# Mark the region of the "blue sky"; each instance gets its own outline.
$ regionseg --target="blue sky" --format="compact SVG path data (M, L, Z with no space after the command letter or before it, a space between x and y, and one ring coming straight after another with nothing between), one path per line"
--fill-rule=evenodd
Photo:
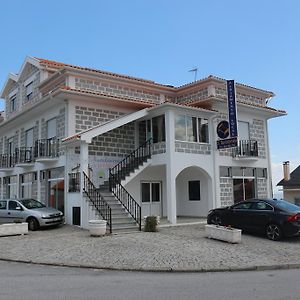
M211 74L271 91L277 95L269 102L272 107L284 109L288 112L288 116L270 120L269 128L274 181L278 181L282 175L281 164L283 160L290 160L293 168L300 164L300 136L298 123L300 110L300 20L299 16L300 2L296 0L290 1L253 0L249 1L231 0L181 0L118 0L102 1L53 0L49 1L27 0L16 0L12 1L1 1L0 34L0 84L2 88L9 72L18 72L26 55L35 56L154 80L161 83L179 85L193 81L193 74L187 71L195 66L199 68L198 79Z

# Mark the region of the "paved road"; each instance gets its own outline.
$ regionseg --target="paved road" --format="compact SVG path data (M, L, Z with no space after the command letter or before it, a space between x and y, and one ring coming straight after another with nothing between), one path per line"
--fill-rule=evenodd
M6 262L0 262L0 300L51 300L55 299L60 300L94 300L116 300L120 299L139 300L147 299L174 300L182 299L187 300L249 300L257 299L266 300L299 300L300 289L299 284L300 270L289 270L242 272L202 273L155 273L108 271L88 269L55 267Z
M0 259L73 266L83 266L95 268L103 268L135 270L205 271L212 270L249 269L257 267L269 268L282 265L300 268L300 238L290 239L278 242L273 242L262 237L247 235L242 235L242 244L233 244L207 239L205 236L203 226L194 225L179 227L163 228L157 233L136 232L136 233L107 236L99 238L93 238L89 236L89 232L75 227L65 226L56 229L31 232L25 236L0 237Z

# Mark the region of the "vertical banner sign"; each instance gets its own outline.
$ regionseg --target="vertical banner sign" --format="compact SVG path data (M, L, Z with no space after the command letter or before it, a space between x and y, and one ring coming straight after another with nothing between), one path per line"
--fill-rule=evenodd
M227 86L228 106L228 116L229 125L230 137L235 138L237 138L238 134L237 125L237 112L235 94L235 85L234 80L227 80Z

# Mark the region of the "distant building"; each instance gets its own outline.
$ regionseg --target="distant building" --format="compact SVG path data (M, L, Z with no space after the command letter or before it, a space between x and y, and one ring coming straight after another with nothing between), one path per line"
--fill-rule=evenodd
M283 188L283 198L287 200L292 203L294 203L298 205L300 205L300 165L292 172L290 174L290 166L289 161L283 163L283 168L284 178L276 185L278 186L282 186Z
M37 58L27 57L17 75L10 73L0 95L5 101L5 121L0 124L0 160L1 198L26 197L36 198L42 202L64 211L67 223L87 227L89 219L104 218L112 225L112 229L135 227L140 224L141 216L155 215L167 218L169 222L175 224L178 216L205 217L210 209L228 205L254 197L271 197L272 193L268 130L268 119L287 114L267 106L269 98L275 96L272 92L238 83L236 87L239 138L238 147L217 150L217 125L228 118L226 80L213 76L177 87L157 83L153 81ZM111 191L106 188L109 180Z

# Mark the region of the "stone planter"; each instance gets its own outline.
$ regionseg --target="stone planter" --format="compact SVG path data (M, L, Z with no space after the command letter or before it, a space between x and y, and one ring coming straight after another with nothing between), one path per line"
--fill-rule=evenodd
M0 225L0 236L20 235L27 234L28 234L28 223L24 222L25 223L9 223Z
M89 229L90 235L96 237L100 236L104 236L106 233L106 227L107 221L105 220L90 220L89 223Z
M230 228L222 226L214 225L205 225L205 232L207 237L213 239L225 241L231 243L240 243L241 241L241 230L239 229Z

